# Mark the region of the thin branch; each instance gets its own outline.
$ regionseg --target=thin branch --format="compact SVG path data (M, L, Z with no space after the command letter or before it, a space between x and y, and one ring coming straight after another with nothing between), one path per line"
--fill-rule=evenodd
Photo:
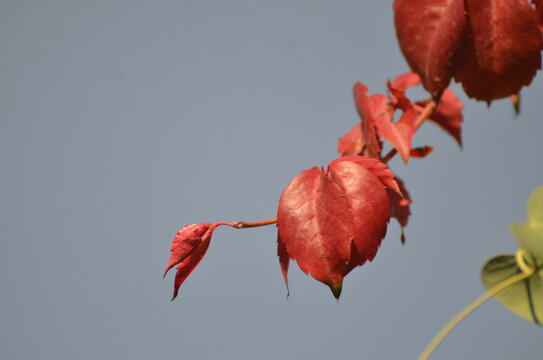
M272 219L266 220L263 221L253 222L238 221L232 222L220 222L216 223L217 227L219 225L223 225L232 227L238 229L251 228L256 227L260 227L274 224L278 223L276 218Z
M416 126L416 130L418 130L423 123L428 119L429 119L434 112L437 106L436 102L432 100L423 108L422 112L418 118L417 117ZM383 162L387 163L389 161L397 154L397 152L396 148L392 148L383 158Z

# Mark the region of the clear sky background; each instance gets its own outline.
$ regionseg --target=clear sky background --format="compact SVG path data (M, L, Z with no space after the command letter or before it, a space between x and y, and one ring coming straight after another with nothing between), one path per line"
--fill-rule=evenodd
M291 294L288 300L276 255L275 227L243 230L217 229L206 257L181 288L180 297L172 303L173 274L161 279L175 232L186 223L239 220L256 221L275 217L280 193L298 172L314 166L323 166L336 157L337 140L358 121L350 89L359 79L373 92L386 92L386 80L409 70L398 48L393 25L392 1L233 0L229 1L98 1L59 0L43 1L1 0L0 11L0 359L415 359L435 334L457 312L485 291L478 274L486 259L498 253L514 252L518 246L508 230L509 222L526 220L525 206L531 192L543 183L542 74L522 94L522 115L516 119L509 101L497 101L490 106L467 99L456 84L453 89L465 103L464 150L434 124L425 124L414 138L414 145L433 145L437 149L425 160L412 159L406 167L397 157L389 165L406 183L414 201L405 247L401 245L399 225L393 220L376 259L347 275L339 305L326 286L303 274L293 262L290 271ZM435 359L536 358L543 350L543 330L509 312L493 299L458 326L435 353Z

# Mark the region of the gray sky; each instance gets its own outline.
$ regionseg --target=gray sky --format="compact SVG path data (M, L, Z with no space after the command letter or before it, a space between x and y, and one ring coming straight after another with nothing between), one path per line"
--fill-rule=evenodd
M495 102L491 108L466 98L456 84L453 88L465 103L464 150L432 123L424 126L414 139L414 145L435 145L435 150L427 160L412 159L407 167L397 158L390 167L404 179L414 201L405 247L400 244L399 226L394 220L375 260L347 275L339 305L326 286L304 275L293 262L290 271L291 296L288 300L276 255L275 227L240 231L224 228L217 229L206 257L181 288L179 299L170 303L174 275L161 279L174 233L185 224L226 220L256 221L275 217L280 192L297 173L313 166L324 166L336 156L337 139L357 122L350 87L359 79L373 92L384 92L387 79L409 70L396 43L393 26L392 1L188 1L37 1L3 0L0 4L0 310L0 359L147 359L151 358L214 359L414 359L443 325L462 308L485 291L478 275L485 260L497 253L514 252L517 246L508 229L509 222L526 220L525 205L531 192L543 182L541 100L543 81L540 74L522 94L522 115L516 120L508 100ZM532 358L543 350L541 328L520 319L492 299L456 328L435 353L437 359Z

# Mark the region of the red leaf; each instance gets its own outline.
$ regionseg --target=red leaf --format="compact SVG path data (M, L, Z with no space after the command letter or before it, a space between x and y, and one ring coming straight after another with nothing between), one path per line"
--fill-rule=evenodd
M429 120L433 121L438 125L446 132L450 134L458 143L462 148L461 132L461 128L463 120L462 111L464 105L449 88L446 88L442 95L439 103L434 113ZM428 104L430 100L428 100L417 103L424 107Z
M465 65L455 76L455 80L462 83L464 90L468 96L490 103L492 100L518 93L522 87L530 84L537 70L541 68L541 51L543 47L543 39L535 11L526 0L496 0L490 1L466 0L469 17L469 22L473 36L469 44Z
M394 173L390 170L386 164L380 160L367 157L363 156L345 156L334 160L328 165L334 167L340 162L347 161L356 163L364 168L369 171L381 181L384 187L389 188L395 192L400 193L400 189L398 183L396 182Z
M367 95L368 89L364 84L357 82L353 88L353 94L357 111L361 119L362 125L362 135L365 146L363 152L364 155L374 158L379 158L381 148L375 130L375 119L372 110L372 104L369 97Z
M354 267L363 265L367 260L372 261L376 254L379 246L386 233L387 224L390 217L389 201L386 195L386 188L390 188L395 191L399 191L398 185L394 179L393 174L383 162L374 159L358 156L338 158L330 163L329 168L331 180L339 185L344 191L350 206L355 234L351 248L351 255L347 272L351 271Z
M174 285L173 301L177 296L179 287L199 263L205 254L208 248L212 234L218 224L201 223L197 224L188 225L179 230L174 239L170 250L172 253L164 275L174 266L178 264Z
M295 260L303 272L310 274L316 279L328 285L337 299L340 295L344 276L353 268L373 259L385 233L390 214L390 203L383 184L372 172L357 162L345 160L330 163L327 173L315 167L302 172L294 178L281 195L278 212L278 254L285 253L279 246L284 245L286 252L284 259L289 257Z
M391 209L391 216L397 219L402 229L401 242L405 244L405 237L403 229L407 226L408 220L411 214L410 209L410 205L411 201L410 196L402 180L396 177L397 182L403 195L403 197L396 192L392 191L389 188L387 191L389 196Z
M438 97L441 91L447 87L453 75L462 65L464 55L463 50L467 35L467 23L464 5L464 0L395 0L394 4L396 32L401 50L412 70L420 76L424 87L431 93L434 98Z
M194 251L195 251L202 241L202 237L208 230L212 224L206 223L200 223L196 224L188 225L179 230L173 240L170 252L172 252L171 256L163 277L164 277L170 269L188 257Z
M361 123L358 123L338 141L338 150L343 156L352 155L362 155L365 145L364 140L362 134L362 128Z
M403 113L399 120L395 122L392 121L393 110L388 104L387 99L384 95L376 94L371 97L379 136L385 139L395 147L406 164L410 154L412 138L416 130L417 113L415 109L408 98L404 96L402 92L392 87L389 82L389 88L393 94L397 103L396 106L402 109Z
M395 78L392 83L391 86L399 90L400 91L405 92L408 88L419 85L421 83L421 79L419 75L411 71L406 73L405 73Z
M411 157L418 158L423 158L429 155L434 149L434 147L430 146L423 146L425 147L420 147L411 149L410 154Z

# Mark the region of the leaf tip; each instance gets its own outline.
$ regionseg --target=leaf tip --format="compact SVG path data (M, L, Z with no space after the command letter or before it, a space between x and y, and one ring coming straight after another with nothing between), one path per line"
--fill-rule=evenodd
M515 119L516 118L520 115L520 95L518 92L517 94L513 94L509 96L511 103L512 103L515 115Z
M339 303L339 298L341 294L342 290L342 284L340 283L341 284L331 285L330 284L330 288L334 296Z

